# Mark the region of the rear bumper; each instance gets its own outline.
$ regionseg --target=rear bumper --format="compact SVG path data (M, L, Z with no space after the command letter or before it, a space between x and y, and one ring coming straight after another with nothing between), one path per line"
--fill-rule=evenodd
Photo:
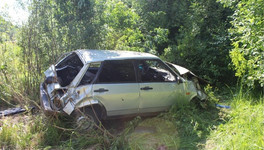
M44 110L45 115L54 115L60 113L59 111L56 111L51 108L51 106L48 95L44 89L44 83L41 83L40 86L40 102L43 112Z

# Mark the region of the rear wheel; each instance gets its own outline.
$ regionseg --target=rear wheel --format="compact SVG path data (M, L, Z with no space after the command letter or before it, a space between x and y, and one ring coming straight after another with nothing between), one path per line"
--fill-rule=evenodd
M84 131L88 131L92 129L95 129L96 125L100 124L99 123L99 120L97 118L95 112L91 109L93 108L82 108L78 110L76 110L75 119L75 125L77 130L82 132Z

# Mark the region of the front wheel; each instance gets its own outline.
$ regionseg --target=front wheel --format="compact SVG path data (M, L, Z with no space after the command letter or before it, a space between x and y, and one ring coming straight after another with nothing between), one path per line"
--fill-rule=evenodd
M207 105L208 105L206 100L201 100L200 98L196 97L195 97L190 101L191 105L192 105L196 107L199 107L204 109L208 107Z
M77 130L81 132L88 131L92 129L95 129L96 125L97 125L99 124L99 120L97 118L95 112L91 109L93 108L82 108L77 110L76 109L75 116L75 125Z

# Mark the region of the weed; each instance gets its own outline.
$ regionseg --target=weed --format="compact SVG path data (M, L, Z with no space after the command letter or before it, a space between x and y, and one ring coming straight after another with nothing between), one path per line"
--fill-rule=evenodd
M252 99L244 97L235 97L232 103L232 109L229 114L230 120L226 124L218 126L217 129L212 132L206 144L207 149L264 149L264 130L263 132L264 126L264 119L263 99L258 102Z
M138 117L126 123L126 128L121 133L110 136L107 130L93 130L88 133L80 133L72 128L73 125L70 119L62 117L47 118L41 115L5 117L0 120L0 149L159 149L220 149L264 149L264 119L263 98L256 99L255 97L249 94L233 92L234 96L227 101L231 105L231 109L219 109L214 107L210 107L204 109L190 105L173 106L168 113L163 113L156 117L142 118ZM225 93L225 100L227 97Z
M204 89L204 90L208 97L207 99L207 103L210 107L215 106L215 104L219 102L219 99L215 96L215 92L214 92L212 87L209 83Z

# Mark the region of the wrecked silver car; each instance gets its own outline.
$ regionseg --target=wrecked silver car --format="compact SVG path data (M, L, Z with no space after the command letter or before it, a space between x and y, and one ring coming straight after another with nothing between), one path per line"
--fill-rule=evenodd
M194 100L203 100L207 97L201 89L198 82L199 78L188 70L179 66L169 63L164 62L156 56L152 54L128 51L92 50L77 50L67 54L54 65L50 66L45 72L45 81L40 85L41 105L45 113L64 113L70 115L76 115L76 121L82 124L87 121L83 115L89 116L89 119L96 123L100 120L112 117L132 115L138 115L164 111L169 109L171 105L185 103Z

